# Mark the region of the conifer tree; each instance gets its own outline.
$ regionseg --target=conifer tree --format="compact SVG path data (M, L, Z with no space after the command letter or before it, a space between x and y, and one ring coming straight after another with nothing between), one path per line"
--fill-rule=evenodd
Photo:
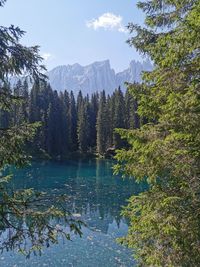
M125 110L125 106L124 97L120 87L114 92L114 106L113 123L113 128L125 128L125 121L126 119L125 114L126 114ZM121 139L119 134L114 131L113 134L113 143L115 148L119 148L123 146L123 142Z
M28 83L26 79L25 80L24 82L23 82L21 95L23 99L21 106L21 113L23 117L23 121L28 122L28 116L29 116L28 112L29 98L29 94Z
M97 153L102 156L104 156L106 152L107 146L107 142L108 134L107 136L108 130L108 123L107 102L106 98L105 91L103 91L100 96L99 108L97 118L97 126L96 124L97 130Z
M40 82L38 81L36 81L33 86L31 90L30 96L29 111L29 122L31 123L35 122L40 121L41 116L40 111Z
M122 150L118 153L117 158L121 164L116 166L116 171L124 171L127 175L136 177L138 182L146 180L149 184L149 190L137 196L132 197L127 208L123 213L130 218L130 225L128 235L121 241L133 250L139 266L198 266L200 261L199 245L200 227L200 218L199 214L200 206L200 153L200 140L199 136L200 130L200 100L199 95L200 85L199 81L200 59L200 4L199 0L185 1L164 1L152 0L154 1L140 1L137 6L146 14L145 24L144 28L133 24L129 24L130 32L136 32L135 36L129 40L129 45L134 45L137 50L153 59L155 67L153 71L144 74L143 83L140 87L136 86L130 86L131 93L138 102L138 114L148 122L139 129L133 130L118 130L122 137L127 139L131 147L128 151Z
M70 94L70 98L69 115L69 139L70 137L69 141L70 151L76 151L78 149L78 145L77 128L77 112L75 100L73 92L71 90Z
M77 108L77 114L79 114L79 112L82 107L83 97L81 89L78 94L76 103L77 105L76 104Z
M61 125L61 129L62 147L62 156L66 156L69 152L70 131L69 127L70 125L69 109L70 105L70 101L68 92L65 90L64 94L61 93L60 97L61 99L61 114L62 118Z
M96 149L97 131L96 129L97 117L99 102L99 97L98 93L93 93L91 97L91 101L89 107L89 113L90 131L90 139L89 137L90 142L90 146L94 149Z
M52 102L49 107L48 116L48 122L49 134L51 142L49 142L49 147L50 145L49 151L50 151L52 156L58 156L60 157L62 153L62 133L61 129L62 129L61 125L62 121L61 110L61 102L58 95L57 91L54 91L53 93Z
M107 114L109 122L108 127L108 147L110 147L114 148L113 140L114 134L114 122L115 106L115 92L112 93L114 94L110 95L112 96L108 95L107 100Z
M21 120L21 116L20 111L21 103L19 104L20 103L15 103L13 106L13 124L16 125L18 124L19 125ZM21 95L22 84L21 80L19 80L14 87L13 91L13 95L16 97L20 97Z
M79 104L80 106L78 107L79 111L78 116L78 123L77 132L79 145L79 149L81 153L84 153L88 151L89 145L90 130L89 117L89 100L87 97L83 99L82 100Z
M134 99L134 98L130 92L132 86L133 87L138 87L141 85L137 84L129 84L129 89L126 90L125 97L125 128L130 129L130 128L132 129L139 128L141 123L140 120L141 120L138 114L137 109L137 99Z
M130 129L131 121L131 113L132 109L131 111L132 103L132 97L130 93L129 94L129 90L126 90L125 97L125 101L124 99L125 103L125 127L126 129Z
M70 216L68 221L66 217L66 211L58 208L58 203L55 198L54 207L44 199L43 194L37 193L32 189L20 189L14 192L12 190L8 183L11 176L4 176L6 167L9 165L18 167L22 167L30 159L25 150L25 144L32 139L39 125L38 123L32 124L25 122L21 122L21 117L17 124L11 125L9 121L0 128L0 222L3 239L0 245L1 252L6 248L6 251L16 249L24 254L28 257L31 253L41 249L42 246L57 242L58 236L61 232L63 236L69 238L67 233L55 227L52 222L56 218L63 219L75 233L80 233L80 229ZM20 42L24 32L17 27L12 25L9 27L0 26L0 112L4 112L12 113L13 106L17 103L21 104L23 92L13 94L10 89L8 81L10 77L23 76L28 76L35 81L43 80L46 76L41 73L46 69L40 64L42 59L39 55L39 50L37 46L29 47L23 46ZM31 120L38 120L39 111L34 118L32 111ZM4 5L7 0L0 0L0 8ZM37 102L38 99L33 96L31 97ZM33 208L33 202L37 204ZM27 238L29 241L27 247Z

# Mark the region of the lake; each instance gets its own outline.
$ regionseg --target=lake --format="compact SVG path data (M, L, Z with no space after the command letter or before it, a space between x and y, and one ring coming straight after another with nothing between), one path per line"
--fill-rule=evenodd
M69 209L74 213L79 215L81 219L88 225L82 228L83 236L72 235L72 241L60 239L58 243L47 248L43 248L41 256L32 256L28 259L15 251L9 251L0 255L0 266L5 267L42 267L46 266L61 267L75 266L86 267L94 267L134 266L135 264L130 251L116 242L116 238L120 237L126 234L128 229L127 222L120 214L121 207L126 204L126 200L133 194L138 194L143 188L134 182L134 180L127 179L123 179L119 176L112 176L112 169L113 161L97 159L95 160L90 160L68 161L63 163L57 162L35 162L32 165L20 170L15 170L12 182L13 189L24 188L33 188L39 191L45 191L51 194L61 194L66 193L69 197Z

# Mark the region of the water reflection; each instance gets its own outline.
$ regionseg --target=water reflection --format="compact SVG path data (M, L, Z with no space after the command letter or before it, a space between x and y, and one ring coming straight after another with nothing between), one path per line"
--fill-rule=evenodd
M62 237L66 239L70 239L70 234L77 234L81 235L81 226L83 226L82 222L71 214L67 213L65 206L65 200L64 196L48 195L44 193L37 193L32 189L16 190L12 193L9 187L1 187L0 202L0 252L3 253L6 251L18 251L28 258L33 253L34 255L38 254L40 255L43 247L47 247L58 242L58 239Z
M44 247L41 257L33 257L27 262L25 258L14 252L4 253L0 260L0 266L11 267L15 266L26 267L52 266L56 267L69 266L85 267L102 266L112 267L119 266L133 266L134 264L130 251L116 243L116 238L125 235L127 231L127 222L120 216L121 207L126 204L126 200L133 194L137 194L145 188L138 185L132 180L126 179L124 180L120 177L112 175L112 161L96 159L98 160L86 160L62 162L36 162L24 169L20 170L15 170L15 174L12 180L12 189L15 190L23 188L33 188L38 191L43 191L52 196L59 196L65 193L68 197L64 205L65 209L71 211L74 217L78 220L83 220L88 226L82 228L83 235L82 238L72 234L72 238L73 242L66 241L66 239L59 239L58 245L54 245L47 249ZM64 222L60 221L61 226L65 227ZM49 201L54 204L53 198ZM54 220L55 225L58 223Z
M66 208L76 215L81 217L89 227L96 227L105 233L107 233L109 225L114 221L119 225L122 219L120 213L122 206L126 204L126 200L133 194L137 194L144 189L141 185L136 184L133 180L125 179L112 175L112 168L113 162L104 160L97 159L95 160L81 160L77 162L71 161L60 163L44 162L39 164L34 162L32 166L25 169L16 171L13 182L13 189L24 188L33 188L40 191L45 191L49 193L58 195L65 194L69 197Z

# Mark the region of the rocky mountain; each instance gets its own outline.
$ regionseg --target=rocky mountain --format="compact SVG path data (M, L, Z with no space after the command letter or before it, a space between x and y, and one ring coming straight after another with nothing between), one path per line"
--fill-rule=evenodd
M153 67L150 61L139 62L137 61L132 61L127 69L121 72L117 73L111 68L109 60L105 60L107 61L95 62L86 66L82 66L79 64L59 66L48 72L49 81L53 89L60 91L66 90L72 90L76 96L78 92L81 89L84 95L88 93L90 96L93 92L105 90L107 94L108 93L112 93L119 85L123 89L125 89L124 82L141 82L141 74L143 70L147 71L152 69Z
M58 66L53 69L47 73L51 87L55 90L60 91L64 91L65 89L69 91L73 90L75 97L81 89L83 95L89 94L90 95L94 92L105 90L107 94L111 94L115 89L121 86L122 90L125 90L124 82L141 82L141 75L142 71L147 71L152 70L153 67L149 60L141 62L137 61L132 61L127 69L121 72L117 73L111 68L109 60L104 61L96 62L86 66L82 66L77 63L72 65L68 65ZM10 80L11 87L14 87L19 79L18 77L12 77ZM32 83L27 77L27 81L31 89ZM21 77L22 83L25 78Z

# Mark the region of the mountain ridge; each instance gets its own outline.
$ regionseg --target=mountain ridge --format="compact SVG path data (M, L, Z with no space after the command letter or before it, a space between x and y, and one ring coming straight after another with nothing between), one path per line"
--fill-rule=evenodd
M134 83L132 82L141 82L141 75L142 71L151 71L153 68L153 66L149 60L143 61L143 62L132 60L129 65L128 68L120 72L116 72L111 66L109 59L101 61L96 61L92 63L85 66L80 65L79 63L75 63L71 65L60 65L47 72L46 74L49 79L49 83L53 90L57 90L58 92L66 90L68 91L72 91L76 97L81 89L83 95L89 94L90 95L95 92L99 92L105 90L107 94L112 94L114 90L120 86L123 92L126 88L124 84L126 82ZM23 82L25 79L25 77L12 77L10 80L11 87L13 88L16 84L19 79ZM32 85L32 81L27 79L30 89Z
M55 90L61 91L68 90L73 91L76 96L81 89L84 95L89 94L90 96L93 92L105 90L107 94L108 93L112 93L117 87L121 86L122 90L125 90L124 82L141 82L141 75L142 71L149 71L153 69L153 65L147 60L142 62L133 60L130 63L128 68L123 71L119 72L115 72L115 70L111 67L109 59L101 61L97 61L85 66L83 66L77 63L70 65L61 65L54 68L47 73L51 87Z

